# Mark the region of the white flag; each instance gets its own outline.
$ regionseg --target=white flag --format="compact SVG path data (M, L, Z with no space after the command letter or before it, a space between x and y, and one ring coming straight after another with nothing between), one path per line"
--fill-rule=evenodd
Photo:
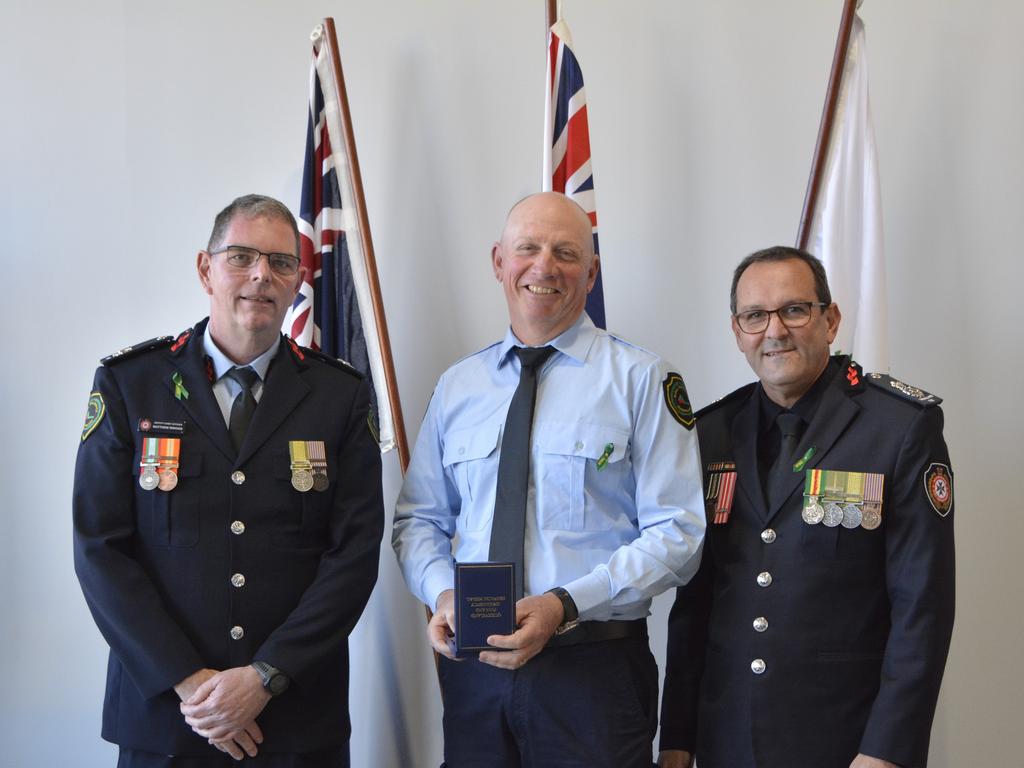
M809 239L809 250L821 259L826 267L833 298L843 314L838 335L832 346L834 352L849 354L868 371L888 372L889 368L887 298L881 203L876 150L870 110L864 25L860 18L855 16L822 188Z

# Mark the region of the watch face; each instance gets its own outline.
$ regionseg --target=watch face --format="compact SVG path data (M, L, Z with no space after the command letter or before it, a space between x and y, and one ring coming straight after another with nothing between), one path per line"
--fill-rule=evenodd
M266 686L272 696L276 696L285 691L289 685L289 679L283 674L277 673L271 677Z

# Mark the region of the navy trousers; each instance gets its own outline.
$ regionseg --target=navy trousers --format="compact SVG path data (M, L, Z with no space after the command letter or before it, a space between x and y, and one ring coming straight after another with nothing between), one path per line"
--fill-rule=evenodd
M240 761L236 761L227 754L209 757L171 756L157 754L138 750L120 749L117 768L350 768L348 746L340 748L300 754L273 754L260 752L255 759L247 757Z
M657 725L658 671L646 638L630 638L546 649L515 671L497 669L470 658L458 662L441 658L440 675L444 708L443 712L445 768L652 768L652 744Z

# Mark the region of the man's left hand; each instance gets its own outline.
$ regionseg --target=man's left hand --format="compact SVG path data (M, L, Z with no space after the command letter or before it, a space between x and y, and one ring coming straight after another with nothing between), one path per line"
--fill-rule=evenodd
M219 672L201 685L192 696L179 706L187 724L199 735L207 739L220 740L242 730L258 716L271 698L269 693L264 689L259 675L251 666L233 668Z
M506 669L517 669L542 650L563 620L564 610L561 601L553 594L545 593L540 595L533 595L520 599L516 605L516 616L518 628L512 635L492 635L487 638L487 643L496 647L509 650L500 652L494 651L484 651L479 654L479 661L493 666Z
M858 754L850 765L850 768L901 768L897 764L877 758L872 757L862 754Z

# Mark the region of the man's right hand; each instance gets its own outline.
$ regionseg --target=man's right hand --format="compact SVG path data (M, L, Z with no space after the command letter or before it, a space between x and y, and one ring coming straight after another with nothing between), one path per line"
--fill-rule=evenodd
M455 654L453 643L455 628L455 611L454 590L448 589L439 595L435 609L428 625L428 635L432 648L439 654L454 660Z
M681 750L664 750L660 752L658 762L658 768L691 768L693 761L693 757L691 753Z
M258 745L262 743L263 737L259 727L254 720L238 731L230 734L226 737L219 739L209 738L208 742L219 750L228 754L234 759L239 761L246 757L256 757L258 753Z

